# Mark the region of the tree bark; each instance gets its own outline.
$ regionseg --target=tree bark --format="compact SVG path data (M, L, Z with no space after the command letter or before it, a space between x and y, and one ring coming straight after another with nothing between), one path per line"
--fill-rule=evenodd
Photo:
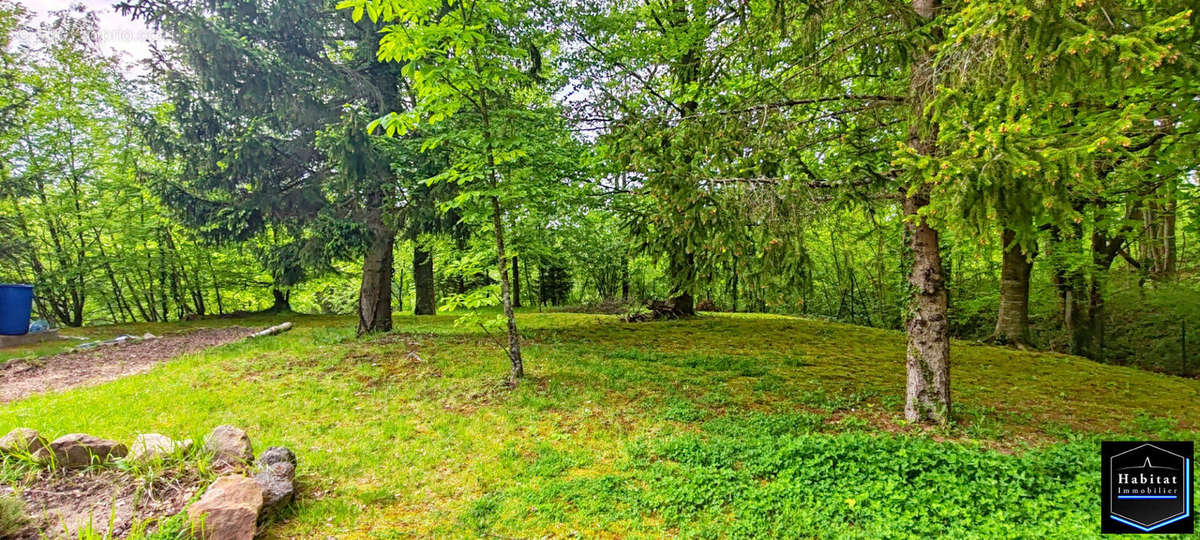
M1164 266L1160 277L1170 279L1176 275L1178 264L1178 252L1176 232L1178 203L1175 192L1176 186L1172 185L1169 197L1163 217Z
M508 269L508 261L505 250L502 207L498 196L492 194L490 198L492 213L492 222L500 275L501 299L507 322L508 345L507 350L511 365L510 382L515 383L524 376L523 361L520 348L520 338L515 319L511 294L511 286ZM499 183L490 119L490 112L486 94L480 98L479 106L486 144L486 156L489 184L492 189L498 189ZM475 69L479 70L478 58Z
M521 298L521 287L520 270L518 256L512 256L513 294L513 306L518 308L522 307Z
M1002 232L1002 246L1003 250L999 306L995 331L992 338L995 343L1022 346L1028 345L1029 329L1028 304L1029 300L1029 284L1032 267L1032 252L1028 257L1017 243L1015 231L1005 228Z
M1144 266L1148 266L1149 276L1157 280L1168 280L1174 277L1177 267L1176 235L1177 187L1177 180L1170 180L1158 191L1162 198L1146 200L1144 209L1139 217L1144 221L1141 245L1141 257Z
M272 288L273 302L273 306L267 311L279 313L292 312L290 301L287 294L284 291L277 288Z
M628 258L626 255L622 260L621 287L621 298L623 302L628 302L630 295L630 286L629 263Z
M690 291L683 286L677 284L672 292L670 303L677 314L681 316L691 316L695 315L695 305L694 298ZM694 271L694 255L688 254L685 261L686 273L690 273Z
M915 193L904 192L904 212L907 218L905 226L909 234L912 265L909 281L911 287L910 316L906 326L907 336L906 370L907 374L905 416L910 423L930 421L946 425L951 418L950 371L948 319L948 301L940 249L939 232L930 226L920 211L929 204L928 187L918 186ZM936 150L937 126L923 111L925 102L929 99L932 58L924 45L918 45L922 51L914 60L910 90L917 117L909 127L909 145L920 154L932 155ZM912 8L922 19L932 19L940 4L937 0L913 0Z
M423 248L419 243L414 241L413 260L413 280L415 292L414 315L436 315L436 306L433 261L432 248Z
M948 306L939 247L939 233L922 217L905 225L909 229L912 269L909 280L912 291L909 320L906 326L907 336L907 353L906 357L907 379L905 417L910 422L932 421L944 424L949 421L951 412L949 369L949 338L947 310ZM904 199L905 215L917 216L920 209L928 204L928 199L920 194Z
M364 260L358 312L359 316L357 334L361 335L373 332L386 332L392 330L392 294L391 287L394 270L393 259L393 250L395 231L382 225L379 214L381 210L377 208L370 211L373 215L369 220L372 224L372 238L369 250Z
M498 196L491 197L493 227L499 266L502 304L507 321L508 350L511 366L510 380L514 381L524 377L523 360L521 355L519 335L516 324L511 295L509 275L507 264L508 260L505 253L502 218L502 210ZM491 156L489 152L489 161Z

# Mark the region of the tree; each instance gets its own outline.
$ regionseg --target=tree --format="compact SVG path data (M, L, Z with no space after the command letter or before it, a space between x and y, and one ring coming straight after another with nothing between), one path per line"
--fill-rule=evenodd
M6 1L0 4L0 131L0 135L7 139L13 126L28 107L31 99L31 92L20 84L24 77L21 55L13 48L14 33L21 29L25 23L28 14L24 7L17 3ZM0 260L13 267L18 265L22 253L27 248L20 241L17 233L19 224L14 217L6 213L0 217ZM0 164L0 197L11 194L13 189L10 185L13 172L7 162Z
M393 147L352 137L330 137L319 147L317 133L342 122L346 104L375 116L406 106L408 96L397 65L378 61L379 37L371 25L352 23L323 0L284 3L133 0L118 5L120 11L163 29L174 40L174 47L156 57L155 70L176 107L172 125L178 132L152 128L158 146L185 161L181 176L159 184L163 197L181 210L180 217L216 240L243 241L267 233L274 242L268 260L273 263L279 289L296 284L312 272L328 271L330 259L356 253L354 238L367 248L359 301L359 333L391 330L392 247L401 222L384 209L395 208L401 192L391 168ZM322 231L350 236L332 237L315 234Z
M714 264L705 251L712 251L714 223L709 223L718 212L717 187L702 180L714 176L710 161L702 158L705 147L700 118L722 91L719 67L725 56L709 46L709 42L720 41L722 28L738 20L742 10L738 6L676 0L637 3L614 1L576 7L572 39L580 44L573 60L573 70L591 94L581 113L585 118L606 122L599 151L616 165L617 173L632 176L638 197L628 205L630 228L642 251L664 260L670 284L669 298L675 312L683 316L695 315L695 289Z
M1126 222L1144 206L1154 213L1153 193L1164 191L1162 178L1178 178L1184 169L1170 155L1195 133L1182 105L1194 94L1183 81L1193 68L1187 22L1192 15L1185 2L1162 2L1150 7L1137 3L1093 3L1053 2L1031 5L1000 1L972 3L954 10L946 16L947 35L937 48L940 93L929 111L945 125L940 137L946 156L931 164L942 210L950 224L976 234L999 218L1002 229L1003 260L1000 307L995 339L1024 346L1027 339L1030 265L1041 231L1052 230L1055 276L1064 295L1065 319L1077 352L1093 354L1103 349L1103 282L1110 266L1136 236L1136 229ZM1082 241L1090 227L1090 257L1064 243Z
M533 17L537 5L489 0L400 2L396 0L345 0L338 7L352 9L356 20L368 13L372 21L385 23L379 54L381 59L404 63L404 70L419 98L413 114L391 114L378 122L389 133L404 134L422 123L434 124L453 117L454 125L453 164L435 180L457 184L460 190L456 203L470 220L472 214L487 216L493 236L503 310L507 329L507 351L511 366L510 380L515 381L525 374L514 310L505 231L505 217L508 206L518 200L537 200L538 186L556 178L537 177L535 171L555 153L549 152L564 132L555 110L549 106L548 78L542 71L542 52L552 45L543 21ZM435 136L429 146L451 143L448 136Z

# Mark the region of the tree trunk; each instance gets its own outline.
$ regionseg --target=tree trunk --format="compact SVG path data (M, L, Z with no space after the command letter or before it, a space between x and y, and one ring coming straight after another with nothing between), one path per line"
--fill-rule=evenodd
M413 280L415 292L414 315L436 315L436 309L433 260L432 248L424 249L419 243L414 241L413 262Z
M731 275L731 281L730 285L732 301L732 312L739 312L739 286L738 271L735 257L734 263L731 267L732 270Z
M1171 190L1163 217L1164 266L1161 277L1169 279L1174 277L1177 271L1178 263L1178 253L1176 232L1178 203L1175 191L1176 187L1173 183L1170 187Z
M695 305L694 298L690 291L682 286L676 285L675 290L672 291L672 296L670 302L676 313L681 316L690 316L695 315ZM686 256L687 273L693 272L694 262L694 256L690 254Z
M513 294L513 306L518 308L522 307L521 298L521 283L518 256L512 256Z
M623 262L621 277L621 298L623 302L628 302L630 295L630 284L629 265L628 256L622 258L622 264Z
M1104 361L1105 321L1104 290L1103 285L1105 278L1099 274L1092 277L1089 287L1089 294L1086 338L1088 339L1086 356L1095 360Z
M382 225L379 214L380 210L377 208L370 211L375 215L368 219L375 222L372 225L372 241L364 260L358 310L359 314L357 332L359 336L373 332L386 332L392 330L392 293L391 289L394 270L393 259L393 250L395 231Z
M999 306L995 331L992 339L995 343L1022 346L1028 345L1029 329L1028 305L1029 299L1029 284L1032 267L1031 255L1027 256L1016 242L1016 232L1006 228L1002 232L1002 247L1003 251Z
M932 228L919 211L929 204L928 188L919 185L915 194L904 193L904 212L908 219L905 225L909 233L912 265L909 281L912 291L909 320L907 324L907 351L906 360L907 376L905 418L911 422L931 421L946 425L951 418L950 371L948 319L948 301L941 257L938 231ZM919 45L922 51L914 61L910 91L918 116L909 127L909 145L920 154L932 155L936 149L937 125L922 111L931 91L926 87L932 79L931 69L932 59L924 45ZM936 0L912 0L913 9L922 19L932 19L939 4Z
M273 302L273 306L267 311L278 313L286 313L292 311L289 298L285 291L276 288L272 288Z
M516 323L513 308L507 258L505 250L502 207L498 196L492 195L490 199L491 204L493 229L499 267L502 303L507 322L508 345L507 350L511 365L510 382L515 383L524 376L523 361L520 348L520 338ZM484 130L484 138L487 144L487 163L490 188L499 189L499 181L493 143L488 103L485 95L480 101L479 109ZM476 64L477 71L480 66Z
M1069 270L1055 267L1054 282L1058 290L1063 326L1070 338L1069 353L1086 357L1089 353L1089 347L1090 339L1089 334L1090 326L1087 320L1087 305L1084 301L1084 279L1081 271L1075 270Z
M510 380L514 381L524 377L523 360L521 355L519 335L515 320L511 295L509 275L507 264L508 260L505 253L502 218L502 211L498 196L491 197L492 217L499 266L502 304L507 321L508 349L511 366ZM492 156L489 152L489 161Z
M949 340L946 291L942 273L942 263L939 248L939 233L927 224L923 217L915 223L908 223L912 264L912 270L909 280L912 291L910 318L907 324L907 379L905 417L910 422L934 421L943 424L949 422L951 410L949 379ZM928 199L920 195L905 198L905 213L909 216L917 216L920 209L928 204Z

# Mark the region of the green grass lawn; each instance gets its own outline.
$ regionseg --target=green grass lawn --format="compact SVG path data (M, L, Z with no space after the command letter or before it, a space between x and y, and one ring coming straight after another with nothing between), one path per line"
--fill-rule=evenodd
M1195 439L1200 417L1200 382L1100 364L1079 358L955 343L952 375L957 423L952 429L922 429L902 422L904 337L900 333L781 316L708 314L686 321L627 324L605 315L520 313L529 377L514 389L503 384L507 361L495 342L478 330L455 326L453 316L397 318L395 333L358 340L350 318L297 316L88 329L91 336L178 330L180 326L262 326L288 318L298 324L293 332L189 355L125 380L0 405L0 431L27 425L51 437L77 431L130 442L139 431L196 438L223 422L246 428L258 447L287 444L300 458L298 502L265 532L268 538L553 537L825 537L1082 538L1099 536L1099 439L1139 437Z

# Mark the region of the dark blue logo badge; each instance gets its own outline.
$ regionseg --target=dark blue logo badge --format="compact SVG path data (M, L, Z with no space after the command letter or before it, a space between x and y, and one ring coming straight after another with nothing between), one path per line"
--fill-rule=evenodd
M1103 462L1102 481L1102 533L1153 533L1157 534L1192 533L1194 529L1194 519L1192 509L1192 472L1193 442L1115 442L1105 441L1101 446Z

